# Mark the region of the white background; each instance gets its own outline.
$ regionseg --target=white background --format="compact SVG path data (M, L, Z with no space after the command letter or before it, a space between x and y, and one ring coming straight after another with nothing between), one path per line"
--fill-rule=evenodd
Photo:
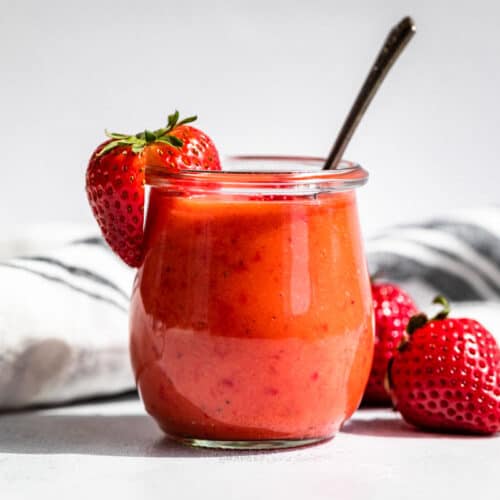
M405 14L414 15L419 32L389 76L355 136L346 156L363 164L372 174L370 184L359 194L365 234L383 225L459 207L499 202L500 63L499 4L494 1L385 0L381 1L292 0L214 1L127 0L115 1L28 1L0 0L0 127L1 171L0 225L4 228L48 221L92 222L83 189L86 161L96 145L104 139L103 129L134 132L163 125L167 114L177 107L184 115L198 113L200 126L212 136L222 154L245 153L273 153L325 155L389 28Z

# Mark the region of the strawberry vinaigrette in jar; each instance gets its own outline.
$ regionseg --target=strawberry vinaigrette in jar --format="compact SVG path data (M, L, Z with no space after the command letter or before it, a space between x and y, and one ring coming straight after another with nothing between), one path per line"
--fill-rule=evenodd
M147 181L151 188L145 228L145 255L135 281L131 305L131 357L139 392L147 410L171 438L196 446L235 448L273 448L303 445L331 438L358 407L369 375L373 351L372 302L357 213L355 189L366 182L368 174L358 165L342 162L337 170L321 171L321 159L290 157L242 157L230 160L229 171L168 171L152 167Z

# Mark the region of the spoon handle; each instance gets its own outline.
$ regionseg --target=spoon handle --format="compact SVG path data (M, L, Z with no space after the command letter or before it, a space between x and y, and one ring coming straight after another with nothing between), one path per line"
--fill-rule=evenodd
M409 17L405 17L390 31L355 100L349 113L346 118L329 155L323 167L323 170L333 169L337 168L339 162L352 136L371 101L391 67L414 34L416 30L413 20Z

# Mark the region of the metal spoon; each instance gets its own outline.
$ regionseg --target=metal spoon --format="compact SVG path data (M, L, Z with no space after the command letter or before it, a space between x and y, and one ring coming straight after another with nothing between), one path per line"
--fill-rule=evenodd
M416 27L411 17L405 17L390 31L353 104L350 111L345 120L328 157L323 167L323 170L336 169L351 138L371 101L391 67L416 31Z

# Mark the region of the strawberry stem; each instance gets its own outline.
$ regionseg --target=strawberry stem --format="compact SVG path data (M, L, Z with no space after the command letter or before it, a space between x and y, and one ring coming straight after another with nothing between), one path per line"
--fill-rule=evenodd
M432 319L439 320L441 320L446 319L450 312L450 304L448 300L443 296L439 295L434 298L433 303L434 304L439 304L443 306L443 310L436 314Z

